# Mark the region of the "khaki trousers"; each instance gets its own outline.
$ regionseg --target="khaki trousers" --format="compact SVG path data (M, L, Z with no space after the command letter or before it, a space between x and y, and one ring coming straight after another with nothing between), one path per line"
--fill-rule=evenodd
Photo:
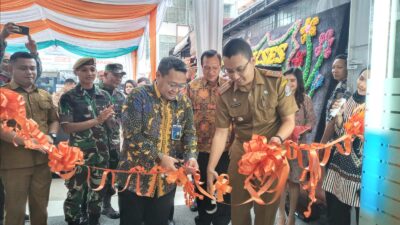
M243 147L243 143L235 139L235 140L231 147L230 152L230 162L228 172L230 178L230 182L232 186L231 201L232 204L231 209L231 213L232 225L251 225L252 221L250 211L252 207L254 207L255 219L255 225L272 225L274 224L276 212L279 204L279 200L270 205L259 205L253 202L243 205L237 206L237 204L241 204L250 198L248 191L244 189L244 182L246 177L238 173L238 162L241 158L244 153ZM265 203L272 199L272 194L265 194L261 196Z
M47 164L42 164L34 167L18 169L9 169L0 171L5 191L5 225L19 225L24 224L24 219L27 199L29 202L30 225L47 225L47 210L51 181L51 174L50 169Z

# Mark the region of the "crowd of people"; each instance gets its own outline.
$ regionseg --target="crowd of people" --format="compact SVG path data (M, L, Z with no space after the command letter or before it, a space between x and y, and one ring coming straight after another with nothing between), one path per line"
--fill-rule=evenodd
M203 51L199 62L203 72L190 81L187 77L188 67L182 60L171 56L160 60L154 82L144 78L126 81L120 89L125 73L122 64L114 63L108 64L100 74L94 58L79 58L72 67L76 79L66 79L63 88L52 95L38 88L36 82L41 73L41 63L34 40L30 36L26 45L29 52L6 53L6 38L16 29L13 23L5 25L0 35L1 51L1 77L2 88L10 89L22 95L26 103L27 116L37 122L41 131L47 135L50 143L67 140L69 145L81 148L84 156L84 166L77 166L74 175L64 183L68 190L64 204L65 221L70 225L98 225L101 214L120 221L120 225L172 225L176 185L168 183L164 175L143 175L139 178L118 172L115 183L119 190L118 197L119 212L110 206L111 197L117 192L112 187L112 178L108 177L106 186L99 192L92 189L100 184L103 171L95 168L107 168L127 171L139 165L148 171L158 164L167 170L175 171L183 164L189 174L199 170L204 189L211 190L216 177L222 173L228 173L232 187L231 195L225 195L224 204L216 203L207 198L196 200L198 215L195 219L196 225L250 225L273 225L278 211L277 224L295 225L295 212L300 189L299 178L301 171L296 160L290 161L290 174L287 184L289 212L285 211L286 191L282 195L281 200L268 205L260 205L252 202L243 204L251 195L242 187L246 177L238 172L238 162L244 152L243 143L250 140L253 134L266 136L271 144L280 145L291 136L295 126L309 126L311 131L316 124L316 117L311 99L305 92L302 71L298 68L290 68L284 72L272 67L260 68L256 66L251 47L244 39L236 38L228 41L221 54L214 50ZM28 150L24 148L24 140L16 136L14 131L0 130L0 224L11 225L22 225L26 219L25 208L28 201L30 221L32 225L47 225L47 210L52 176L44 149L40 148ZM353 143L353 152L347 157L334 150L321 187L325 190L329 225L350 224L350 209L359 207L362 154L362 141L358 139ZM354 109L365 102L368 69L362 70L357 81L357 89L343 106L339 102L348 90L346 85L347 75L347 64L345 55L338 55L333 62L332 70L333 78L339 82L326 105L327 111L326 127L321 141L325 143L344 134L343 125L352 114ZM309 132L303 134L294 141L308 143ZM266 202L272 199L272 194L266 192L261 198ZM335 109L341 109L334 117L329 116ZM8 126L16 125L14 121L7 121ZM90 171L90 181L85 179ZM255 218L250 215L253 207ZM101 82L95 83L97 77Z

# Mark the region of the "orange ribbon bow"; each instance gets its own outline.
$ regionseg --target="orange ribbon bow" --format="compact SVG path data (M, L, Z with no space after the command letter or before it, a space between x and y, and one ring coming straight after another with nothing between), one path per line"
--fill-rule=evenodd
M259 135L254 135L250 141L243 144L245 153L239 162L239 173L247 176L243 187L250 192L251 198L244 203L243 204L253 201L261 205L270 204L278 199L284 189L289 172L289 166L285 156L286 152L282 150L279 146L273 145L267 143L267 138ZM274 194L272 200L267 203L264 202L260 196L266 192ZM276 187L272 188L273 184Z

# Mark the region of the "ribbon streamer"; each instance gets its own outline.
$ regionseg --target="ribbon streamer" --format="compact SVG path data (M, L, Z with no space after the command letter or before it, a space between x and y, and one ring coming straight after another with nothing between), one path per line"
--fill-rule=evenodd
M281 149L280 146L268 144L266 136L253 135L252 139L248 142L243 143L245 153L244 154L238 163L239 167L239 173L247 176L243 187L250 192L251 198L246 202L254 201L259 204L263 205L272 203L278 199L284 189L289 172L289 166L286 157L285 158L286 151ZM271 200L267 203L264 202L260 196L266 192L274 194Z
M310 127L296 127L292 139L286 141L280 146L268 144L266 136L253 135L251 140L243 144L245 153L239 162L239 173L247 176L243 187L250 193L251 198L239 205L254 201L259 204L271 204L280 198L282 192L285 188L286 181L290 170L287 159L298 159L299 167L303 169L300 180L302 184L302 188L308 191L308 196L311 200L304 215L308 218L311 214L311 206L316 201L315 192L318 183L321 179L321 166L325 166L329 159L331 151L334 146L340 154L349 155L352 149L352 143L355 137L363 139L364 125L365 103L354 110L353 114L344 125L346 135L326 144L315 143L309 144L300 144L296 143L301 133L307 131ZM168 171L157 165L147 172L143 167L139 166L132 168L128 171L102 168L84 165L83 154L79 148L68 146L67 142L61 142L57 147L49 143L45 134L40 131L37 123L31 119L26 119L25 102L22 96L15 92L4 88L0 88L0 113L1 129L8 131L15 131L17 137L23 138L26 148L42 148L48 153L50 170L69 180L75 173L77 165L86 166L88 170L87 181L90 187L91 169L103 170L100 185L92 190L99 191L104 188L108 174L112 174L111 184L114 189L115 173L125 173L129 174L124 186L119 192L126 190L129 185L131 176L136 174L136 194L140 196L150 196L155 187L156 179L151 183L146 195L140 192L140 175L167 175L167 182L176 184L183 187L186 205L191 205L196 197L201 199L205 196L218 202L223 202L223 196L231 192L232 188L229 184L229 176L225 174L220 174L213 186L210 194L201 187L200 175L198 170L193 175L194 185L190 180L186 171L194 170L186 165L175 171ZM266 203L261 196L265 193L273 193L272 199ZM306 167L303 162L302 151L306 151L309 163ZM16 120L16 125L10 128L7 124L7 120ZM322 161L319 157L320 151L323 151ZM195 192L194 187L195 185L201 194Z

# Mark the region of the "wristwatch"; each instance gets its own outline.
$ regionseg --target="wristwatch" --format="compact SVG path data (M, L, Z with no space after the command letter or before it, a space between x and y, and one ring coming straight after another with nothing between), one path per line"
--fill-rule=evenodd
M281 136L277 135L276 135L272 137L276 137L280 139L281 144L283 144L283 140L284 141Z
M49 133L49 135L53 140L53 141L57 138L57 134L55 133Z

